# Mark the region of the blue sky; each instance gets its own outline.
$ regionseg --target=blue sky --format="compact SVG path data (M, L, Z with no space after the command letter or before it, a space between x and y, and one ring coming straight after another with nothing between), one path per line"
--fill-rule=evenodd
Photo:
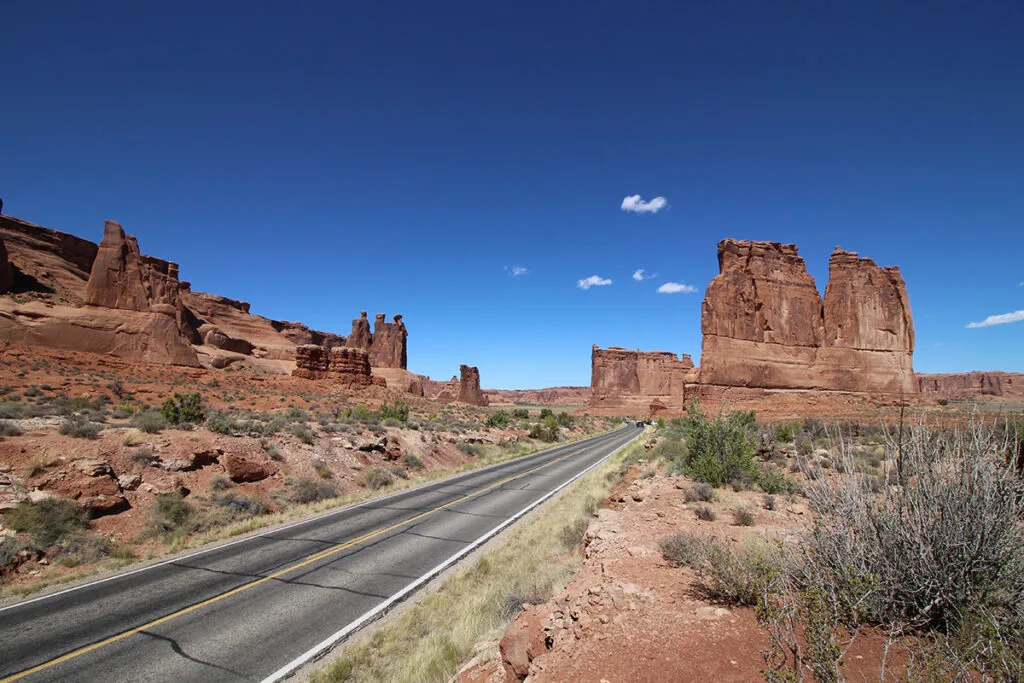
M829 255L836 244L903 270L918 334L914 368L925 373L997 368L1024 372L1024 321L967 328L968 324L1024 309L1024 6L1017 2L721 2L709 3L347 2L250 3L42 2L11 0L3 5L4 47L0 56L0 191L7 213L98 241L105 218L120 221L147 253L176 261L195 289L250 301L254 312L345 334L358 310L404 314L410 333L410 369L443 379L463 362L480 366L484 386L508 388L588 383L592 343L700 354L700 298L717 269L716 242L726 237L796 242L823 292ZM657 212L625 212L622 200L636 195L667 200ZM689 285L695 292L657 293L668 282ZM657 277L637 282L631 275L640 268ZM612 283L579 288L591 275Z

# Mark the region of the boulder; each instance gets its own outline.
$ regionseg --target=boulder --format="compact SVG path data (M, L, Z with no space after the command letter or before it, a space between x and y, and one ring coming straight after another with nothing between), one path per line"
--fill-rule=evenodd
M0 511L6 510L16 507L18 503L29 500L29 496L27 491L20 481L9 474L5 473L0 473Z
M221 460L224 466L230 479L236 483L260 481L269 477L271 473L265 465L249 457L235 453L229 453Z
M124 496L119 494L113 495L100 494L96 496L80 497L77 502L84 509L94 518L113 514L117 514L131 508L130 504Z
M541 620L528 608L509 626L499 643L499 648L504 668L517 680L524 680L529 673L530 665L533 659L547 652L546 636Z
M3 240L0 240L0 294L10 291L13 285L13 267L10 263L8 253Z
M118 486L124 491L132 491L137 489L140 485L142 481L141 475L132 473L128 473L120 476L117 479Z
M212 326L205 333L203 339L204 343L225 351L247 355L251 355L255 347L248 341L231 337L216 327Z

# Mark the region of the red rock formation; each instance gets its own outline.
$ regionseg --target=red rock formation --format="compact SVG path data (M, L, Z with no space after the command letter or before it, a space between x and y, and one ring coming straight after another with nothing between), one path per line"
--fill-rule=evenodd
M594 346L592 350L592 380L589 407L598 412L632 412L643 414L648 412L652 403L656 401L666 409L682 410L686 400L686 384L696 380L697 372L691 357L685 353L680 360L674 353L659 351L646 352L613 347L604 350Z
M408 334L401 315L395 315L392 323L385 322L385 315L381 313L376 315L370 350L371 365L375 367L407 369L407 338Z
M372 341L372 337L366 311L361 311L360 316L352 321L352 330L346 341L346 345L355 348L360 348L369 351Z
M121 226L113 221L106 221L103 236L85 291L85 304L123 310L149 311L150 303L142 278L141 257L136 240L127 238Z
M500 405L510 406L519 403L550 405L581 406L586 405L589 401L591 392L590 387L582 387L569 386L565 387L554 387L539 389L522 389L518 390L492 389L485 390L491 406Z
M13 270L9 260L8 253L4 244L3 240L0 240L0 294L8 292L12 288L13 282Z
M700 378L702 384L777 389L818 389L876 393L914 393L912 367L913 329L906 289L897 268L880 268L868 259L837 249L830 261L830 279L824 304L794 245L728 240L719 243L720 274L709 284L702 310L703 347Z
M291 373L295 376L311 379L325 379L349 387L368 386L373 383L368 355L365 350L346 347L329 348L313 345L303 345L296 348L296 369Z
M488 405L488 400L486 395L482 392L480 384L480 376L478 368L474 366L468 366L464 364L460 366L460 373L458 401L472 405L483 406Z
M915 376L921 398L932 400L968 399L986 396L1009 398L1024 398L1024 374L996 372L970 372L951 374L919 374Z

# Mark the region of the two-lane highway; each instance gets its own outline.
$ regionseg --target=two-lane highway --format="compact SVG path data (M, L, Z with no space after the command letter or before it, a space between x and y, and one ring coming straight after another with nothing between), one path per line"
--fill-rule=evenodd
M206 681L275 680L285 675L310 656L351 632L542 500L635 438L643 430L626 428L371 501L183 557L0 609L0 681Z

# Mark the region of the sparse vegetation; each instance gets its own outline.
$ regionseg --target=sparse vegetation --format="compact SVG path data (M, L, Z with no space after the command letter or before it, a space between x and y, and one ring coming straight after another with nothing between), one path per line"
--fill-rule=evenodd
M167 399L162 406L160 412L169 425L190 424L201 424L206 420L206 415L202 405L202 398L200 392L191 392L183 395L175 392L172 397Z
M162 412L154 410L144 410L134 414L131 418L130 425L146 433L157 433L168 427L168 423Z
M377 466L369 469L364 473L364 482L367 487L376 490L386 488L394 483L394 477L392 473L385 468Z
M295 481L292 486L291 500L296 503L307 504L329 499L337 496L337 490L334 484L328 481L306 478L302 478Z
M74 415L65 419L58 428L60 434L76 438L97 439L102 428L102 424L91 422L78 415Z
M36 503L22 502L6 512L3 523L16 531L29 534L35 544L41 549L88 529L88 514L72 501L62 498L44 498Z

